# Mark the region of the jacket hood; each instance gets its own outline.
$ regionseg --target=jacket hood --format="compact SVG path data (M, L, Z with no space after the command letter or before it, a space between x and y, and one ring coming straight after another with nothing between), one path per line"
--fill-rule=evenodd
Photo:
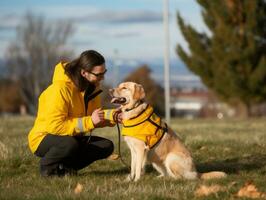
M59 81L72 82L70 78L65 74L65 72L64 68L67 63L59 62L55 67L53 78L52 82L55 83L53 82Z

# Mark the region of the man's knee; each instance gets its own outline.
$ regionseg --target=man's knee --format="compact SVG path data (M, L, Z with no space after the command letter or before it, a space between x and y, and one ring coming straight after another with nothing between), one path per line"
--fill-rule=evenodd
M114 150L114 145L112 141L106 139L104 142L105 143L104 148L104 158L105 158L112 154Z
M70 156L74 154L78 151L79 146L77 141L74 137L68 136L63 136L65 138L62 141L62 142L59 147L64 155L66 156Z

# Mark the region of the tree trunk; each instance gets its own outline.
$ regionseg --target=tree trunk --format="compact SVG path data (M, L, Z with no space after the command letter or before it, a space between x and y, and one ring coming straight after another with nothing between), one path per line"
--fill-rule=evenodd
M251 110L251 105L248 103L243 102L239 102L236 106L236 116L240 118L247 118L251 116L252 115Z

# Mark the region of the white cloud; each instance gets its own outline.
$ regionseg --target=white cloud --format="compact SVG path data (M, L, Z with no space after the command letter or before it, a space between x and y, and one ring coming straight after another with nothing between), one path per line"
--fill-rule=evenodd
M20 17L16 15L11 13L12 14L6 14L0 15L0 31L5 30L15 29L15 28L19 23L21 19Z
M86 21L98 23L104 22L107 23L141 23L148 22L146 23L162 21L162 17L160 12L156 12L148 10L99 10L99 11L85 15L80 17L74 16L71 19L78 22Z

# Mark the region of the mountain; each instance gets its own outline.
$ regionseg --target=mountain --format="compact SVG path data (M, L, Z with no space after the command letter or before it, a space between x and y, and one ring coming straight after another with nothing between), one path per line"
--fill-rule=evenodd
M127 60L123 60L115 61L111 59L107 59L107 67L108 71L107 75L105 79L108 84L116 85L117 83L122 82L125 77L139 67L145 64L151 69L151 73L152 77L156 82L162 86L164 85L164 59L142 60L135 61ZM176 59L172 59L170 62L170 87L195 88L202 88L204 87L199 78L190 72L184 64L180 60Z
M139 67L143 65L147 65L151 70L151 74L153 79L159 84L163 87L164 85L164 59L142 60L133 60L135 61L125 59L123 60L120 59L119 61L106 58L107 62L106 64L108 71L105 80L108 85L114 86L123 81L124 78ZM190 72L187 68L178 58L170 60L170 87L195 88L204 88L204 87L199 78ZM0 58L0 78L4 78L7 74L7 69L4 60Z

